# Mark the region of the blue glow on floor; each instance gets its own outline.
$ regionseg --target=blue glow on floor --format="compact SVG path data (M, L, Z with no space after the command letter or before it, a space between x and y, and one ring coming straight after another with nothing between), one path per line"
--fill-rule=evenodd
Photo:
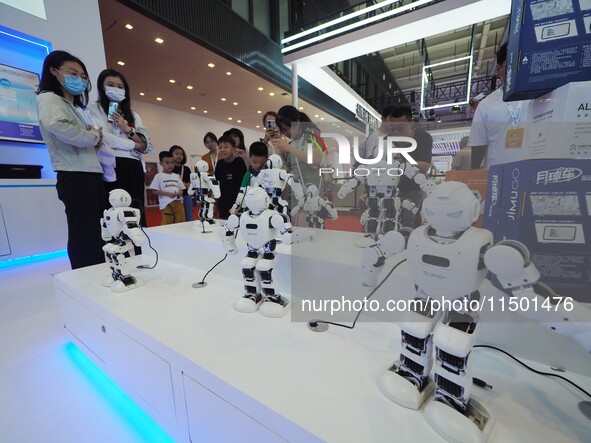
M174 443L174 440L167 434L135 403L113 382L90 360L71 342L66 345L66 351L75 364L80 368L85 375L122 417L148 442Z
M22 266L55 258L67 256L67 250L60 250L58 251L22 257L0 261L0 269L12 267Z

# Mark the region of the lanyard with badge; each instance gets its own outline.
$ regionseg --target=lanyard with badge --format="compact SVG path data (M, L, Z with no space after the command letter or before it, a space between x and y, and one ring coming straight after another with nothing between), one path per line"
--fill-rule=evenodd
M511 104L512 103L506 102L508 110L511 116L512 123L512 127L507 131L506 136L505 149L521 148L523 144L524 134L524 128L519 128L519 126L521 115L522 103L521 100L518 104L516 111Z

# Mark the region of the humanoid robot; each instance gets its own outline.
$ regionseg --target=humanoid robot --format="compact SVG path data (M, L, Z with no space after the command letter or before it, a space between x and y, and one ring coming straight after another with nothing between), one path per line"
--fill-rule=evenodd
M190 175L191 184L187 191L188 195L196 194L197 200L200 204L199 217L199 222L204 233L207 225L216 225L213 219L215 199L218 199L221 195L219 183L215 177L208 173L209 165L204 160L199 160L196 165L196 172Z
M494 424L494 419L483 404L471 395L472 379L469 356L474 343L479 315L477 311L464 310L430 313L431 300L472 300L480 298L478 290L489 271L496 275L504 289L515 295L537 298L540 306L555 294L546 286L538 282L540 274L529 259L529 252L523 244L513 240L505 240L493 246L493 237L490 231L470 226L480 215L480 202L464 183L446 182L437 186L423 202L422 213L428 224L413 230L406 239L402 232L390 231L373 246L364 251L364 283L373 287L387 257L405 250L406 245L409 273L416 290L415 299L423 308L408 312L401 323L401 352L399 360L379 376L378 387L387 398L407 408L418 409L428 400L424 410L426 419L433 429L449 441L470 443L486 441ZM559 333L571 336L589 350L591 343L590 327L584 323L587 316L576 310L553 309L548 312L524 312L523 314L543 323ZM434 375L432 380L429 375L434 364Z
M286 245L314 239L314 233L305 231L293 231L287 216L269 208L270 198L262 187L253 187L246 192L245 199L247 210L239 217L231 214L225 225L219 229L218 233L228 254L236 254L235 231L238 230L247 244L248 251L246 256L241 262L245 291L245 295L234 303L234 309L240 312L249 313L258 311L263 315L269 317L282 317L289 308L289 300L276 292L277 284L273 277L273 270L276 260L276 236L280 234L282 242Z
M294 194L296 201L302 200L303 196L303 185L296 181L293 175L285 170L281 169L283 164L281 157L277 154L272 154L267 161L267 168L260 171L256 177L256 182L260 186L265 189L270 198L270 209L274 209L283 214L287 214L287 210L288 202L282 198L282 194L288 184L289 184Z
M141 214L139 209L131 207L132 199L129 193L122 189L114 189L109 194L109 202L112 207L104 211L103 216L100 221L102 239L107 242L102 248L106 255L112 274L101 282L103 286L110 287L113 292L124 292L142 285L142 281L136 277L132 276L127 261L128 253L136 246L141 246L146 242L146 237L139 226Z
M381 169L380 173L371 173L366 176L356 176L348 180L338 191L338 198L343 199L359 185L361 181L365 181L367 192L367 210L362 214L360 222L364 225L365 238L356 242L356 246L365 247L375 243L379 236L393 230L399 230L398 218L402 207L409 209L415 208L411 201L402 201L398 194L398 186L401 176L404 175L418 184L423 191L429 193L436 184L424 174L415 166L409 163L405 163L395 160L389 165L385 159L381 162L372 166L372 169ZM390 175L386 171L396 171L399 175Z
M306 215L306 220L310 228L324 229L325 216L324 213L334 220L338 219L338 213L334 206L331 202L324 199L319 196L319 191L316 185L312 184L308 184L306 188L306 194L302 202L301 199L291 212L291 216L293 217L301 210L305 211Z

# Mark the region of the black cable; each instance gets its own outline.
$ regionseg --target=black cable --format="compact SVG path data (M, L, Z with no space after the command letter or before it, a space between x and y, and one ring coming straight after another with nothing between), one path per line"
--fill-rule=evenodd
M558 378L568 383L589 397L591 397L591 393L590 393L575 383L563 376L556 374L537 370L529 366L512 355L506 351L497 347L490 345L482 345L475 345L474 348L483 348L492 349L502 353L509 357L518 363L536 374Z
M223 258L219 261L204 275L203 279L199 282L197 283L201 284L205 283L205 280L208 274L227 258L228 254L225 254Z
M140 226L140 228L146 237L148 241L148 245L154 252L156 256L156 260L154 264L155 265L150 266L145 264L137 266L137 269L154 269L158 263L158 259L159 259L158 253L155 249L151 244L151 242L150 238L147 234L142 226Z
M354 328L359 318L364 309L360 309L357 314L352 325L347 325L328 321L318 320L311 321L307 324L312 327L316 327L319 323L337 326L349 329L354 329ZM397 267L408 259L405 258L396 264L389 272L379 284L375 287L371 293L364 298L364 302L365 301L369 300L390 276Z

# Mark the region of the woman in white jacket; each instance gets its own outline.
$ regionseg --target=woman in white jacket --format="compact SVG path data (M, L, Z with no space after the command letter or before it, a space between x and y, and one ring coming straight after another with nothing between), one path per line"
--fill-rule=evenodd
M89 106L95 122L102 128L105 143L114 151L116 158L116 181L105 183L107 191L118 188L126 190L131 196L134 201L131 205L141 210L141 225L146 227L144 207L144 191L145 187L143 154L151 153L152 147L147 130L144 126L140 117L136 112L131 110L130 88L127 81L123 75L114 69L105 69L99 75L97 80L98 100ZM109 108L111 103L115 103L116 111L109 116Z

